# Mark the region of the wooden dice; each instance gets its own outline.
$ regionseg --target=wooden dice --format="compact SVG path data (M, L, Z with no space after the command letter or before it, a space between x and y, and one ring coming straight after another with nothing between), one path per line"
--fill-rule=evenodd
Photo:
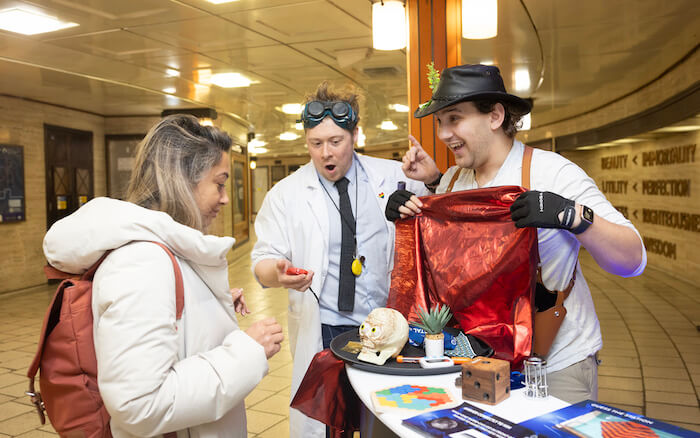
M463 399L467 399L482 403L494 405L509 397L510 393L510 366L509 362L503 360L483 357L475 357L472 362L462 363L462 380L461 382Z

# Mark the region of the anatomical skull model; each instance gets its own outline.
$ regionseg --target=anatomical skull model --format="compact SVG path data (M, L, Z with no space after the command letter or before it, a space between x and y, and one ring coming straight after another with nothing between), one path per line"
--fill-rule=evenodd
M399 312L393 309L385 308L377 308L371 312L360 327L359 331L362 347L361 351L358 355L358 359L367 362L379 365L383 365L389 357L396 357L400 352L408 339L408 334L409 326L404 316Z

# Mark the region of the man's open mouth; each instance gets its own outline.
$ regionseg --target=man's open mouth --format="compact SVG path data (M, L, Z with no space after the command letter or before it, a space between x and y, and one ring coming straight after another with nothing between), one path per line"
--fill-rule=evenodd
M464 146L464 143L462 142L458 142L460 143L453 143L449 145L449 146L452 151L456 151L460 149Z

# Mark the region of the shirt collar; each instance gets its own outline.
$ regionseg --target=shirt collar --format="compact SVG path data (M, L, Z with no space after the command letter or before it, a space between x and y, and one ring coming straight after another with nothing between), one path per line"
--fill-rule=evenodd
M520 141L514 139L513 144L506 158L492 180L479 187L482 188L503 185L500 181L502 176L508 174L515 164L520 162L522 158L522 144ZM474 179L474 180L476 184L476 179Z

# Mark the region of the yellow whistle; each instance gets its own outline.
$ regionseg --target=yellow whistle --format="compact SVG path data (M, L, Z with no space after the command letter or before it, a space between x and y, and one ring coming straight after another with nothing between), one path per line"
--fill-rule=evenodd
M351 268L352 273L356 276L359 276L362 272L362 265L359 259L355 259L352 263Z

